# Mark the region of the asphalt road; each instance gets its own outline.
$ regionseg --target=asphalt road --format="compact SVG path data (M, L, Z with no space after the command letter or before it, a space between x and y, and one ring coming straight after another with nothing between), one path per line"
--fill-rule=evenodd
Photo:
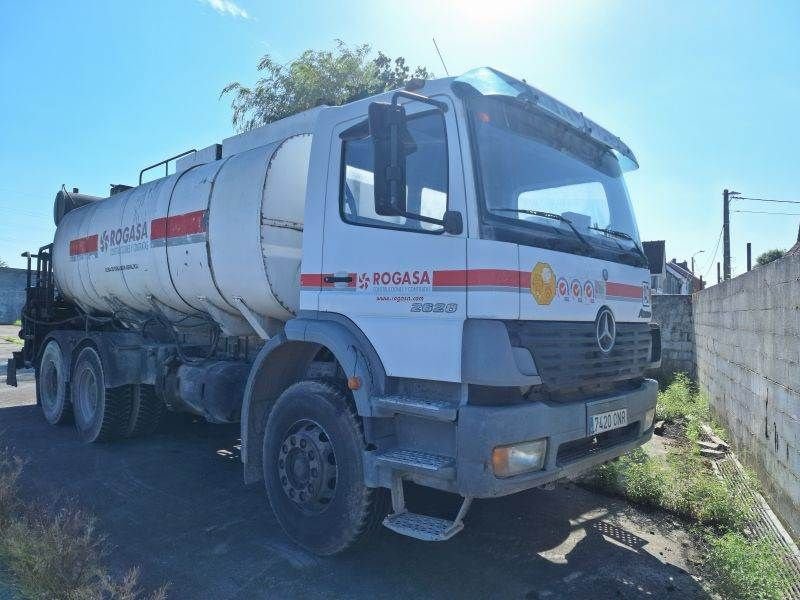
M569 485L550 491L536 490L501 499L476 502L467 517L465 530L447 543L426 543L406 538L384 529L368 543L337 557L320 559L299 548L285 537L270 511L262 486L243 486L237 448L238 428L212 425L180 418L172 419L163 430L150 438L89 446L81 444L71 426L49 427L35 404L33 381L23 381L17 389L0 385L0 444L8 445L27 461L21 487L26 498L43 498L61 502L72 498L97 515L99 526L112 543L111 566L121 572L136 564L141 568L143 584L152 588L168 582L170 599L329 598L574 598L706 598L707 594L687 571L688 536L667 517L643 514L627 504ZM442 515L455 506L452 496L417 489L411 496L412 508Z

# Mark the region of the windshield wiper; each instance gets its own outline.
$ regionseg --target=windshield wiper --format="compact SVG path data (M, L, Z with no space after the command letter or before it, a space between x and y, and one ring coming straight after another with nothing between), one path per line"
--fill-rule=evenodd
M589 229L596 230L611 236L617 237L631 241L636 252L636 253L647 261L647 258L643 251L636 242L636 240L630 235L625 232L608 228L593 227L589 227Z
M567 224L574 234L587 249L591 250L594 248L577 229L570 220L559 214L542 211L527 209L501 208L493 208L490 212L511 212L531 215L556 220Z

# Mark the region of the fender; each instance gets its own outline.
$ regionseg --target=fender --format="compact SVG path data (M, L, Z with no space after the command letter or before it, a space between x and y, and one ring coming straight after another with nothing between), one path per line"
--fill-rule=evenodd
M385 370L377 354L369 341L360 329L347 318L333 313L301 313L298 317L287 322L284 331L270 339L261 349L253 362L244 393L241 417L241 454L244 465L245 483L252 483L262 479L261 443L266 419L272 404L287 387L303 378L308 366L323 347L330 351L348 377L359 377L362 386L352 392L358 414L365 417L372 415L370 397L384 394L386 387L386 377Z

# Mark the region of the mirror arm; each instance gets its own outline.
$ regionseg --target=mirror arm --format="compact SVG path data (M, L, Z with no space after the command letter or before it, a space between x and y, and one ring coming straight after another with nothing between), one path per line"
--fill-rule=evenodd
M444 113L446 113L448 109L448 105L444 102L432 99L422 95L402 90L397 90L392 97L392 105L398 105L398 98L402 97L431 105L436 107Z

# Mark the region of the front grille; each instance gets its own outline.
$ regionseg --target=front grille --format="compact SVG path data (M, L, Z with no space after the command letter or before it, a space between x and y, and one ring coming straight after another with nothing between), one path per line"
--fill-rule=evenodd
M608 355L602 353L596 339L595 322L511 321L505 321L512 346L527 348L531 353L545 388L550 392L559 392L584 388L596 388L616 382L642 378L651 360L651 335L649 323L616 323L616 342Z
M638 435L639 422L634 422L622 428L601 433L595 436L580 439L564 443L559 446L556 459L557 466L563 466L596 453L633 440Z

